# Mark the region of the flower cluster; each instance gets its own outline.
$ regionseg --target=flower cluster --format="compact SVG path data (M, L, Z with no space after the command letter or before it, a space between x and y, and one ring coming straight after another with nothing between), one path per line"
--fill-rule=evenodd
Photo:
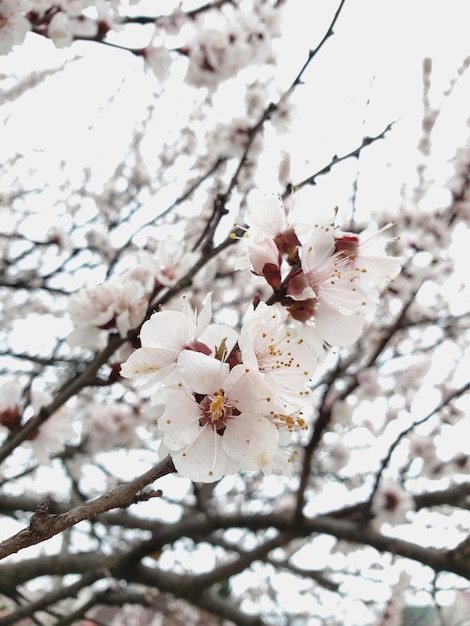
M100 284L95 287L81 290L71 296L68 305L68 310L75 328L68 338L68 342L72 347L80 346L92 349L103 348L106 344L107 334L118 332L122 338L126 338L128 331L137 327L145 315L149 302L149 294L153 282L150 272L145 269L137 268Z
M213 27L200 28L184 51L189 56L189 62L186 80L189 84L198 87L217 87L221 81L233 77L243 68L250 64L273 62L272 39L280 36L280 12L267 3L253 3L253 11L252 15L236 13L228 14L221 20L216 22Z
M245 238L249 263L238 261L238 269L251 265L253 273L264 278L273 290L270 302L280 302L296 320L311 323L321 340L333 346L346 346L357 340L363 329L366 315L373 312L378 302L380 291L389 280L394 278L400 271L401 258L387 256L384 249L384 243L373 225L359 234L341 231L334 226L334 215L325 217L318 223L312 226L306 226L287 213L280 198L274 195L257 197L246 213L245 220L250 228Z
M50 416L48 420L41 424L36 432L28 438L25 444L31 447L38 462L43 465L48 465L52 457L64 450L66 445L76 440L76 433L71 413L64 408ZM6 429L11 435L17 434L28 420L24 421L23 416L25 411L24 390L20 383L15 380L7 380L0 388L0 433ZM42 409L52 402L52 394L33 390L30 400L30 410L34 413L29 419L37 416Z
M212 312L211 295L207 296L197 317L190 311L164 310L153 314L141 327L140 345L121 366L121 376L143 382L152 388L152 401L156 407L157 422L163 452L170 454L179 473L196 481L211 482L242 470L289 473L292 459L286 449L294 430L306 428L305 413L309 406L311 382L324 357L326 344L347 345L357 338L363 327L365 314L373 309L378 300L379 288L399 271L400 259L387 257L379 240L372 231L358 235L339 231L329 223L306 228L291 221L278 197L262 197L248 209L245 219L250 228L245 258L239 261L238 268L250 266L254 274L264 277L274 293L267 303L259 302L243 323L239 333L224 324L211 324Z
M8 53L14 45L22 44L27 33L32 30L46 36L53 41L56 46L61 47L68 46L77 38L83 38L92 39L116 26L116 20L118 12L103 1L93 3L87 0L77 0L73 2L64 0L57 2L50 0L0 0L0 54ZM89 18L84 12L91 7L94 8L98 16L94 19Z
M280 305L269 306L262 303L248 316L239 333L222 324L210 324L212 313L211 300L209 295L196 319L188 312L165 310L155 313L143 324L140 336L142 347L136 350L121 367L122 376L141 380L156 387L151 398L159 407L158 427L162 437L163 450L170 453L176 468L181 474L196 481L211 482L241 470L256 470L288 472L290 457L283 447L289 444L292 430L306 427L302 412L309 395L308 385L323 357L323 347L314 334L304 333L300 324L291 319L286 310Z

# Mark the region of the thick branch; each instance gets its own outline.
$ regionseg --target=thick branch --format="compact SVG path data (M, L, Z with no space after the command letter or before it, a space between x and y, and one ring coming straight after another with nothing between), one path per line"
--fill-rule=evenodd
M89 501L72 509L65 513L58 515L52 515L47 512L37 512L31 518L29 527L21 531L12 537L0 543L0 559L1 559L26 547L40 543L83 521L115 508L125 508L141 500L139 492L158 478L175 471L172 460L168 457L134 480L120 485L94 500Z

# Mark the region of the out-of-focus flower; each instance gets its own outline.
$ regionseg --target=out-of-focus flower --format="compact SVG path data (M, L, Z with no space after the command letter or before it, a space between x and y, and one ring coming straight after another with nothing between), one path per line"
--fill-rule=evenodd
M22 395L22 387L17 381L9 380L0 387L0 425L6 428L12 432L19 430L21 422L21 413L19 406Z
M49 464L51 457L64 451L66 444L75 441L77 434L75 428L75 422L72 414L67 408L63 407L54 413L44 422L39 427L35 434L25 443L30 445L39 463L43 465ZM32 397L32 404L35 416L39 413L42 407L47 406L53 399L51 394L43 392L33 392Z
M166 239L161 241L154 240L153 244L156 250L152 253L145 251L140 254L140 264L151 273L158 284L165 286L172 286L193 266L198 257L196 253L187 250L184 241L178 240L170 236Z
M375 516L373 520L373 525L379 528L384 521L393 525L399 524L406 521L408 513L414 509L414 501L412 496L397 483L391 479L386 479L381 481L381 483L375 494L372 505L372 511Z
M79 346L97 349L104 346L106 334L118 332L122 338L126 338L128 331L138 326L144 318L148 305L150 273L138 269L115 277L90 289L83 289L71 296L68 304L68 308L72 321L77 328L68 336L68 343L72 346Z
M138 416L127 405L114 403L99 405L92 405L88 407L83 419L85 431L87 438L87 447L92 451L106 451L122 446L129 448L133 446L139 439L135 428L139 425Z
M146 65L153 73L160 83L164 82L168 75L171 64L171 57L169 52L165 46L151 43L147 47L143 49L142 54Z
M402 613L404 606L404 593L409 588L410 578L408 574L402 573L398 582L393 588L393 592L382 614L375 623L375 626L400 626L403 624L402 617Z
M12 47L23 43L27 33L31 30L31 25L28 19L24 16L23 12L26 7L26 3L21 0L0 0L0 54L6 54L11 51Z

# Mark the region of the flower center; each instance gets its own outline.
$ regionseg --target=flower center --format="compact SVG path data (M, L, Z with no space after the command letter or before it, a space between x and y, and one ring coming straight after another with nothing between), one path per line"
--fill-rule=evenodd
M209 406L208 410L212 421L217 421L225 417L226 413L225 399L223 390L221 388L215 392L214 396L209 398L211 400Z
M224 389L220 388L212 394L204 397L200 403L200 405L203 410L203 415L200 421L201 426L209 424L220 434L224 431L226 424L226 420L231 417L239 414L239 412L226 396Z

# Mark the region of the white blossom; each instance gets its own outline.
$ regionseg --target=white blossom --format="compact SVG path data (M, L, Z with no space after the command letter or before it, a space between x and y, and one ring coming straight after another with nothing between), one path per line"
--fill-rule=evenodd
M303 328L299 325L287 324L289 316L286 310L279 305L269 306L261 302L256 309L247 319L241 329L239 343L243 363L250 367L255 367L262 375L265 381L271 388L277 404L283 412L288 413L302 408L305 404L309 391L307 385L312 379L318 366L323 359L324 350L317 336L308 328Z
M68 341L71 346L82 346L94 349L103 345L103 338L107 333L118 332L122 338L126 338L128 331L137 327L144 318L148 305L148 273L138 268L123 275L113 278L90 289L83 289L69 297L68 310L73 323L77 328L68 336Z
M87 434L87 448L93 451L102 451L111 450L121 446L128 448L132 447L137 443L139 439L137 435L136 428L139 424L138 414L137 416L130 407L124 404L110 403L99 405L91 405L84 415L84 420L85 434Z
M197 254L187 250L184 242L169 235L165 240L155 240L151 243L156 250L152 253L143 250L139 256L141 265L151 273L159 284L166 286L172 286L193 266L198 257Z
M169 449L176 468L181 474L196 481L213 482L226 474L235 473L241 470L260 470L271 462L278 449L279 435L277 428L267 418L272 402L269 388L258 373L240 364L230 370L228 364L198 352L184 351L179 358L178 366L179 382L174 386L158 392L159 400L163 399L165 410L157 422L163 435L163 444Z
M372 507L372 511L375 516L373 520L373 525L379 528L384 521L393 525L399 524L405 522L410 511L414 509L414 500L410 493L405 490L401 485L389 478L382 480L374 496Z
M41 465L48 465L52 457L57 454L63 452L67 443L72 443L76 438L76 423L73 418L73 414L67 408L63 407L47 418L38 428L32 437L24 443L31 447L36 458ZM33 392L32 397L32 406L36 417L41 409L52 402L53 397L50 393L44 392Z
M21 413L19 407L21 401L23 389L17 380L8 380L0 386L0 425L12 431L13 431L19 428L21 419Z
M11 51L12 47L23 43L27 33L31 30L31 24L23 14L23 10L26 4L20 0L0 0L0 54L6 54Z
M228 327L222 326L210 328L209 324L212 315L211 300L211 294L208 294L197 317L180 311L164 310L153 314L142 326L140 333L141 346L121 365L121 375L127 378L139 379L148 383L162 381L172 373L175 368L179 356L183 350L193 350L211 354L215 348L215 343L225 338L227 346L233 347L236 340L234 331ZM214 336L214 330L223 334L220 338Z

